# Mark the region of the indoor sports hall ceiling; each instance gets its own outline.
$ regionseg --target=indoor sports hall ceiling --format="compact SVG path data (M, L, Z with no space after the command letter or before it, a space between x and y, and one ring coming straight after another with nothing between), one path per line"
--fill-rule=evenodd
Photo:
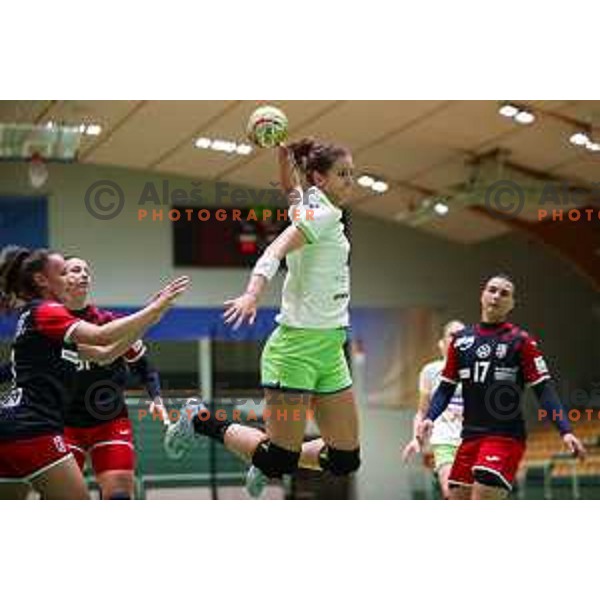
M569 142L571 135L583 128L600 143L600 101L515 101L516 105L534 114L535 122L525 125L499 114L499 103L495 101L268 101L282 108L289 117L291 138L312 135L345 144L353 151L358 174L366 173L382 179L390 185L383 195L360 187L353 203L355 210L383 218L400 221L456 241L475 242L509 231L508 222L494 219L472 206L482 203L482 172L485 181L521 178L533 186L555 178L589 189L600 180L600 154ZM272 151L255 151L246 156L198 149L193 145L198 136L244 142L246 121L253 108L265 102L240 101L1 101L0 122L25 122L43 124L49 121L78 124L84 121L102 126L99 136L83 136L79 162L122 166L265 187L277 176ZM528 205L520 217L532 221L537 220L537 206ZM442 200L451 210L444 216L436 214L430 208Z

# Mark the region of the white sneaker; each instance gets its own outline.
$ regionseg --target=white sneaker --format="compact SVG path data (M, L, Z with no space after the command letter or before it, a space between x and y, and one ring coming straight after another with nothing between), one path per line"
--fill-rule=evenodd
M269 481L269 479L260 469L253 465L251 465L247 472L245 482L245 487L249 495L253 498L259 498L263 493Z
M201 410L207 410L207 407L198 398L191 398L186 403L182 409L178 421L168 426L165 433L163 445L166 453L169 458L173 460L179 460L189 453L195 442L196 436L192 420Z

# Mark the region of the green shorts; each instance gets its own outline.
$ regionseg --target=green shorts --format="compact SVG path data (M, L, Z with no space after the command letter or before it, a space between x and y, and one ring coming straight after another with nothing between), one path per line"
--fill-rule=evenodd
M261 379L263 387L308 392L318 394L332 394L351 387L352 381L343 347L346 340L346 332L345 328L331 329L302 329L279 325L268 339L262 353L261 362Z
M453 464L458 447L450 444L435 444L431 446L434 459L434 468L436 472L443 466L449 464Z

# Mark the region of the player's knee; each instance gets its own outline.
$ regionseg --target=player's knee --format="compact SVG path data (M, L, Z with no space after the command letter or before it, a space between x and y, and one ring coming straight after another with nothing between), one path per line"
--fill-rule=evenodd
M252 460L253 465L260 469L268 478L280 478L284 475L294 473L297 469L300 456L300 451L291 451L281 447L269 441L260 443L253 455Z
M320 464L323 469L335 475L340 476L349 475L355 472L359 469L361 462L359 448L352 450L339 450L326 445L319 457Z
M470 500L472 495L472 491L471 486L462 485L455 483L449 483L449 500Z

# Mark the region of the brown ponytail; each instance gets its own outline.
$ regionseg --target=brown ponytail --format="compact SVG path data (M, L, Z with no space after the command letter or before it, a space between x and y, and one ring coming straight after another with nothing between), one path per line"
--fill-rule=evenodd
M303 174L307 182L311 185L315 185L314 174L315 171L322 175L326 175L338 159L349 154L348 149L337 145L321 142L313 138L304 138L297 142L288 145L293 154L295 162Z
M15 309L19 300L27 301L39 297L40 292L33 276L37 273L44 272L48 259L52 252L46 249L38 249L34 250L17 246L6 246L0 254L0 312L9 312Z

